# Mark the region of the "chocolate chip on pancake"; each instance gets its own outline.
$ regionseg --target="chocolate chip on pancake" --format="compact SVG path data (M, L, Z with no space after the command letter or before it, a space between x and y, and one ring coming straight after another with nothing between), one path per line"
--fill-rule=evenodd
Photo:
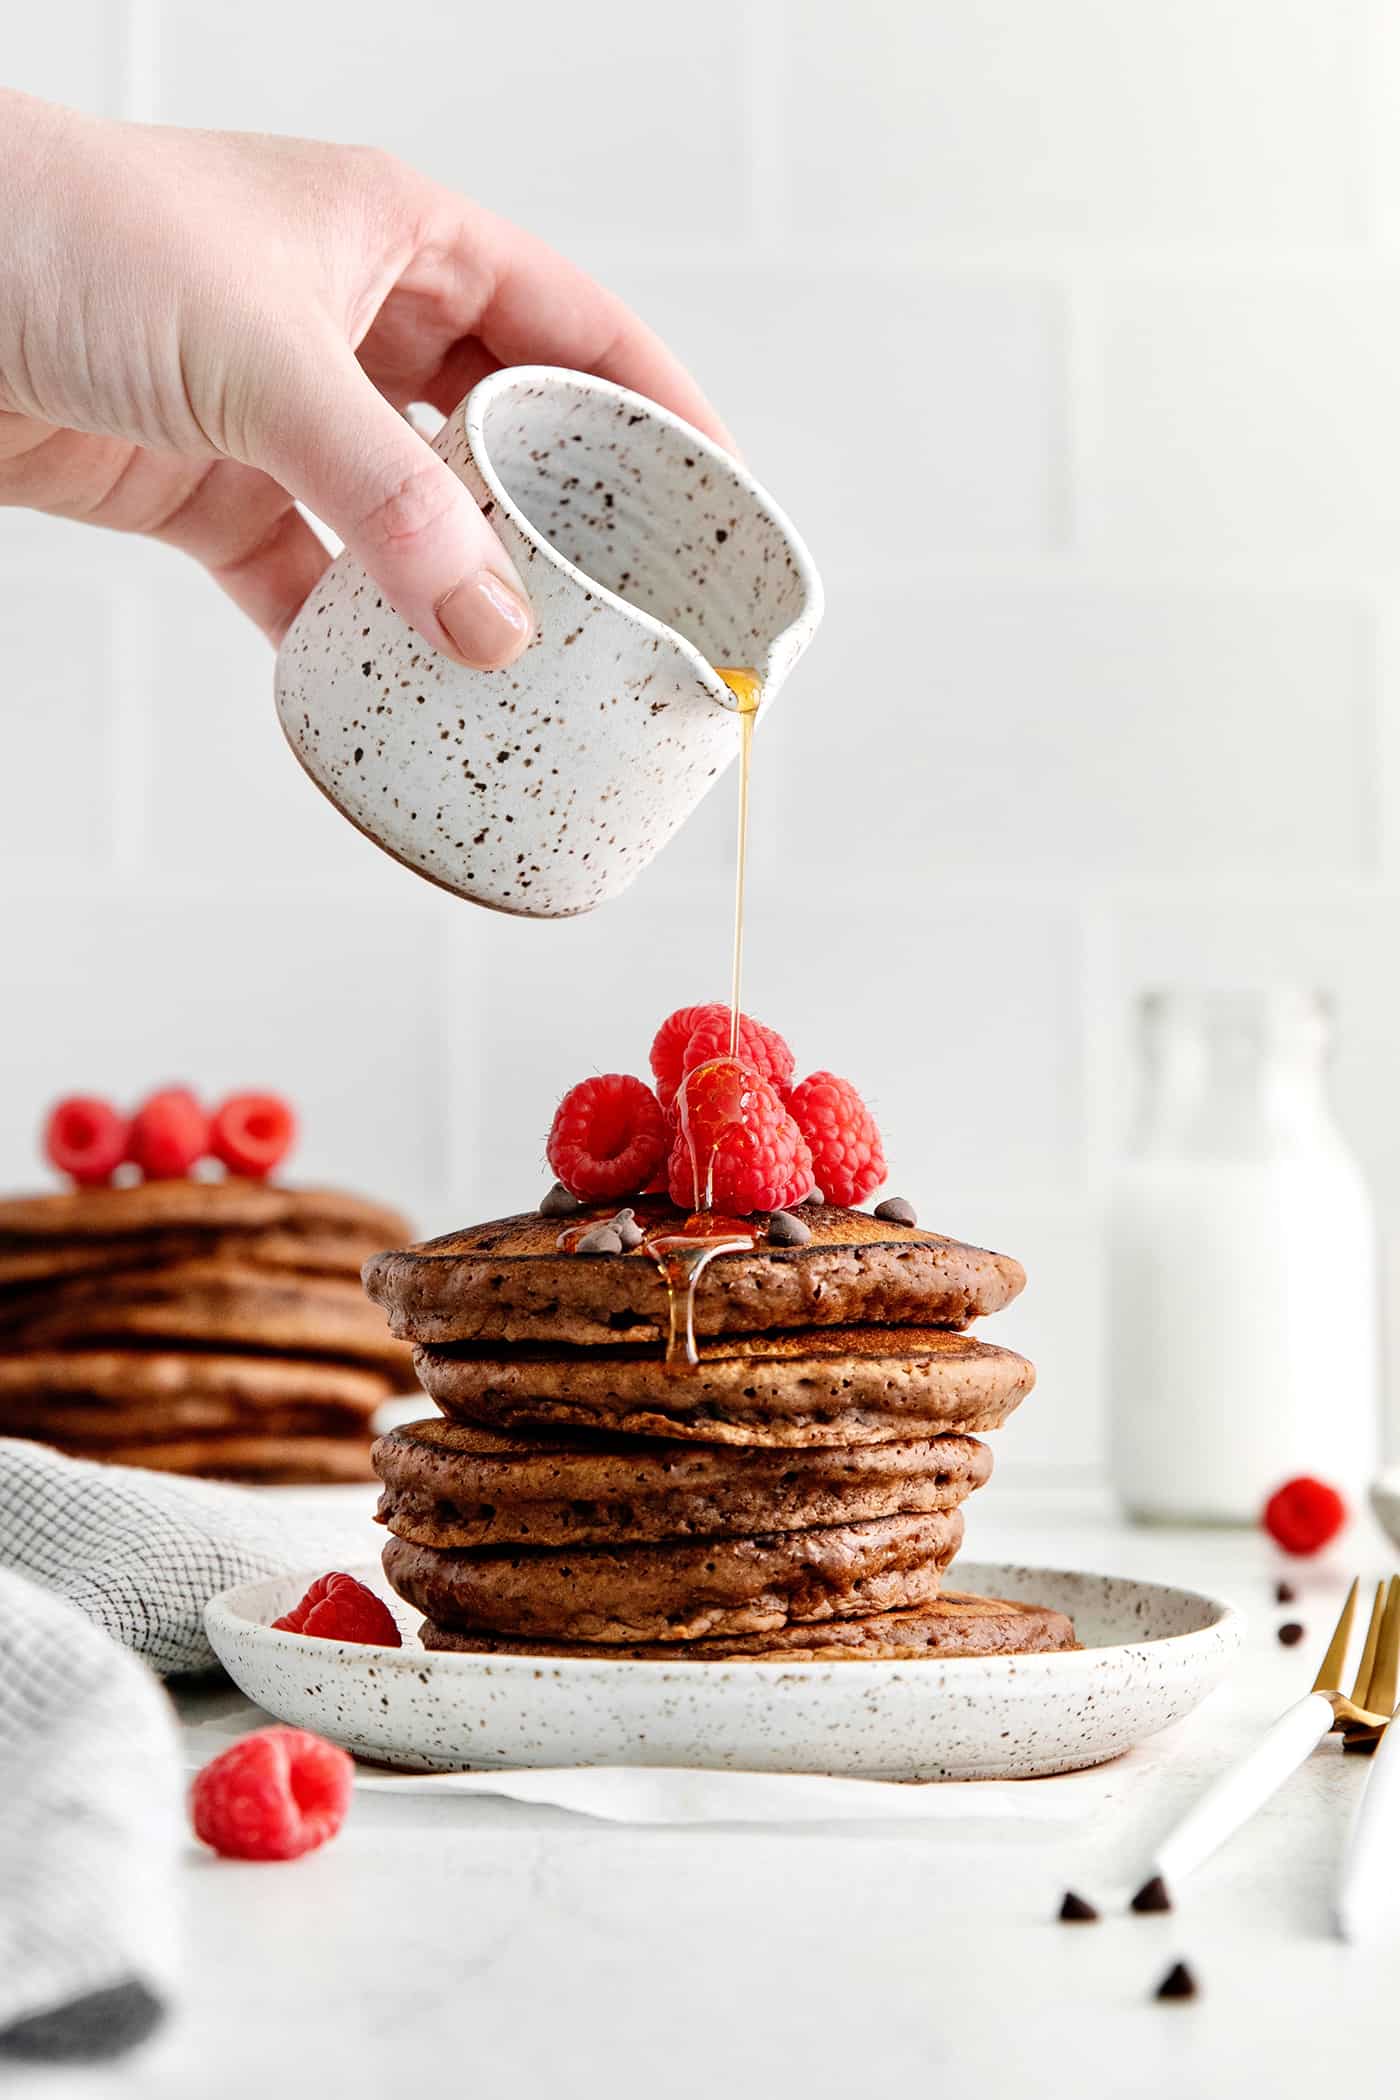
M394 1333L426 1344L466 1340L545 1341L587 1345L661 1341L670 1329L666 1284L644 1246L608 1262L580 1260L556 1249L557 1226L531 1212L381 1255L365 1265L365 1289L387 1312ZM956 1329L1007 1304L1023 1288L1024 1272L1014 1259L832 1205L808 1211L812 1239L801 1246L773 1246L760 1235L753 1250L720 1255L702 1272L695 1293L695 1331L700 1336L748 1334L817 1326L906 1322ZM644 1231L674 1230L684 1223L684 1215L659 1199L638 1199L635 1212ZM580 1220L600 1223L609 1213L595 1205Z
M548 1549L446 1551L391 1537L384 1550L383 1565L392 1587L434 1624L512 1635L621 1644L759 1633L793 1623L919 1607L933 1598L962 1538L962 1510L952 1509L793 1532L699 1542Z
M1051 1607L945 1591L917 1610L783 1626L765 1633L698 1639L681 1644L653 1642L608 1647L580 1642L531 1642L425 1624L420 1635L425 1648L437 1652L697 1662L747 1660L794 1664L810 1662L949 1659L989 1655L1014 1656L1067 1651L1077 1646L1071 1621Z
M847 1445L991 1430L1003 1422L1034 1384L1034 1367L1015 1353L942 1328L869 1326L801 1330L701 1340L698 1365L681 1377L668 1371L657 1345L585 1349L518 1347L419 1347L414 1359L420 1381L444 1414L508 1430L570 1426L607 1432L740 1445Z
M392 1429L374 1445L374 1467L385 1485L378 1516L396 1536L427 1546L453 1549L498 1544L541 1546L638 1543L800 1530L956 1506L990 1476L991 1453L973 1439L953 1436L899 1443L793 1451L592 1437L564 1432L520 1438L431 1417Z

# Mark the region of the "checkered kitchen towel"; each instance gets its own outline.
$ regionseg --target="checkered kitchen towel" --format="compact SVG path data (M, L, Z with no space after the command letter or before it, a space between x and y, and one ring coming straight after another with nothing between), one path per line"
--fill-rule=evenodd
M265 1501L234 1488L73 1461L34 1443L0 1439L0 2088L7 2059L114 2054L140 2040L158 2023L175 1974L175 1867L183 1830L183 1783L173 1712L155 1675L206 1670L215 1663L201 1626L204 1603L224 1587L294 1566L343 1562L347 1542L362 1559L367 1531L363 1509L343 1524L308 1522L304 1505Z

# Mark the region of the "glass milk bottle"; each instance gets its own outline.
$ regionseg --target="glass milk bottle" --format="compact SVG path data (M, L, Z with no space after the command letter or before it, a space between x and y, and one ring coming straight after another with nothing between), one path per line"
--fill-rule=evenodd
M1322 1001L1297 989L1157 992L1141 1008L1142 1089L1137 1130L1115 1176L1109 1215L1108 1255L1111 1460L1115 1487L1128 1513L1140 1519L1253 1523L1271 1491L1292 1475L1310 1472L1337 1486L1355 1511L1373 1471L1379 1405L1376 1264L1372 1211L1361 1173L1333 1121L1323 1076L1330 1029Z

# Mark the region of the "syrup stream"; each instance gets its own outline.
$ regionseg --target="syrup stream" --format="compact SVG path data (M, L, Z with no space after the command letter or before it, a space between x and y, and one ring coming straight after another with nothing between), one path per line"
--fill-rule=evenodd
M749 667L716 667L716 672L736 697L740 727L740 764L735 907L731 991L730 1058L737 1057L741 993L749 796L752 737L762 693L762 679Z

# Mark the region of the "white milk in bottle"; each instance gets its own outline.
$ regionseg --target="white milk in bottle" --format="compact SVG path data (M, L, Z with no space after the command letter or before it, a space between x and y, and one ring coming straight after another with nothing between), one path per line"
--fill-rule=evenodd
M1270 1492L1290 1476L1310 1472L1334 1484L1356 1510L1374 1469L1378 1411L1378 1345L1373 1215L1359 1169L1333 1121L1323 1078L1329 1023L1321 1001L1299 990L1278 989L1152 993L1142 1005L1143 1090L1136 1133L1113 1181L1108 1237L1110 1442L1114 1485L1129 1514L1142 1519L1254 1522Z

